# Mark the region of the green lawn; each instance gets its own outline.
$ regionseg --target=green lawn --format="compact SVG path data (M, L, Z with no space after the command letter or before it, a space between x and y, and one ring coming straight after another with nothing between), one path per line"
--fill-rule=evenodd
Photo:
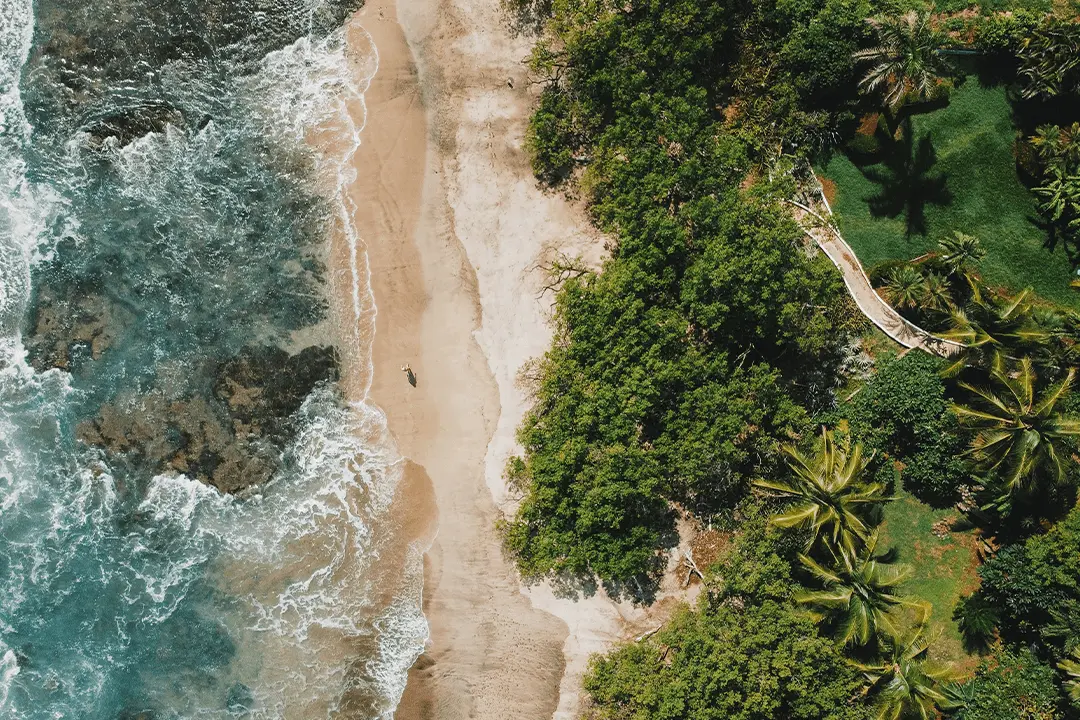
M1017 290L1029 286L1048 300L1080 309L1080 296L1068 287L1074 271L1063 246L1048 250L1033 195L1017 178L1013 149L1015 135L1004 87L981 87L976 77L969 77L952 92L947 106L914 116L911 130L897 142L879 130L879 151L835 155L821 170L822 177L835 183L833 207L842 233L867 268L887 259L912 259L934 248L939 238L957 230L979 237L988 253L980 268L987 283Z
M925 600L931 604L930 631L940 635L935 645L935 657L956 662L966 671L973 671L978 659L964 650L960 632L951 614L959 598L974 591L978 585L978 557L972 532L953 532L943 540L933 535L932 526L941 519L956 519L958 513L952 509L935 510L899 488L896 499L886 506L881 538L885 547L896 547L899 561L914 567L914 575L904 587L905 594Z

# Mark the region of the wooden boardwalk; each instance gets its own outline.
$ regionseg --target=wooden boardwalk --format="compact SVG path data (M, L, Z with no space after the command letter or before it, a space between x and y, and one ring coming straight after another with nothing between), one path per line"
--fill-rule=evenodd
M819 187L822 207L829 216L828 221L822 214L805 204L792 200L787 201L793 206L796 219L804 231L829 258L841 273L847 289L861 312L886 335L905 348L919 348L929 353L944 357L960 352L965 346L956 342L938 337L919 327L904 318L876 292L856 255L843 239L832 219L831 209Z

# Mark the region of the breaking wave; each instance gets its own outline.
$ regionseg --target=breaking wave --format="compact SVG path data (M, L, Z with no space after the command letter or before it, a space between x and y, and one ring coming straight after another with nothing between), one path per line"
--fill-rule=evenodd
M288 437L274 445L270 479L239 494L225 494L181 468L206 464L187 435L174 443L192 457L182 462L162 450L156 431L181 434L174 416L158 426L141 417L157 398L173 415L220 390L222 364L253 346L291 349L303 338L314 338L366 359L376 310L345 190L362 129L363 93L377 66L376 51L350 56L339 27L351 8L324 3L278 3L269 12L244 2L187 1L164 13L157 4L115 0L86 11L81 3L0 0L0 716L17 718L244 718L390 717L403 689L406 671L422 649L428 629L420 611L423 551L406 537L392 510L404 467L379 410L368 402L346 402L333 375L317 379L287 419ZM353 315L328 340L325 246L333 233L345 233L352 255ZM108 424L120 416L133 418L121 433Z

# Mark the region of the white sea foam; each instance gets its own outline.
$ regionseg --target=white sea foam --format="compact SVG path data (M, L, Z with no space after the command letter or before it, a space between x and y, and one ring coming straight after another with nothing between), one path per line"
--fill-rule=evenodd
M0 712L6 709L11 684L15 676L19 674L20 670L17 659L14 652L8 648L1 640L0 643Z
M377 309L371 285L370 269L364 244L354 223L356 207L348 189L356 180L355 156L362 142L362 134L367 121L366 92L379 67L378 49L366 30L357 27L356 32L366 39L366 52L353 48L354 55L349 54L343 28L322 40L303 38L287 48L270 54L265 58L263 71L253 78L249 89L263 97L275 97L279 102L263 105L265 112L259 116L268 130L306 144L316 152L320 184L326 196L334 200L339 231L344 235L349 249L352 310L353 318L342 330L352 335L350 344L356 358L367 362L363 391L365 396L370 387L372 373L370 352Z
M33 234L27 217L25 195L29 192L25 176L25 165L20 156L20 151L30 130L24 114L18 82L21 69L29 54L33 31L33 8L31 0L0 0L0 367L4 364L7 357L16 352L16 344L9 339L14 333L29 291L28 240Z
M0 511L12 518L16 509L48 519L25 553L6 569L17 581L0 592L0 617L15 617L26 598L27 584L50 588L50 578L68 572L76 554L91 546L111 548L119 555L98 565L100 586L118 585L126 605L151 609L140 621L146 627L167 621L184 600L191 581L210 563L220 588L232 601L200 608L229 628L237 653L223 675L249 687L257 700L251 718L332 716L358 692L373 717L390 717L404 687L406 672L423 648L428 628L421 612L422 548L410 546L398 560L388 515L403 466L380 411L368 402L342 407L332 387L319 387L298 412L303 428L287 452L285 468L256 496L237 501L182 475L154 477L137 511L149 520L137 530L117 530L118 492L115 477L94 452L79 458L71 474L49 475L39 466L63 432L57 422L71 393L69 376L57 370L36 374L27 364L18 332L29 292L31 267L51 252L43 231L51 223L60 194L28 183L21 153L30 133L17 83L34 34L31 1L0 0L0 346ZM353 351L369 363L376 309L364 247L352 222L354 206L347 190L355 178L353 162L365 121L364 93L379 65L376 49L362 57L348 57L342 31L322 40L305 38L266 57L261 71L239 81L266 134L311 144L317 155L320 187L334 205L351 253ZM146 135L121 148L115 142L103 149L124 179L124 193L168 193L159 169L184 164L212 154L221 132L212 120L195 134L172 128ZM87 703L106 685L108 667L72 648ZM218 696L203 697L172 697L179 717L229 717ZM4 710L20 669L15 652L0 643L0 710ZM68 141L66 162L75 170L84 159L86 135ZM123 649L133 638L118 616L113 649ZM60 236L79 237L78 221L68 216L59 226ZM32 674L47 687L60 683L48 670ZM86 706L59 706L61 714L85 715ZM162 72L180 77L189 69L176 62ZM169 697L169 678L162 677L158 697Z

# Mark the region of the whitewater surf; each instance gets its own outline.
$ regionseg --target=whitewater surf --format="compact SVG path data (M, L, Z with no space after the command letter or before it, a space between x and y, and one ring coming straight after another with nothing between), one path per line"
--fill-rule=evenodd
M380 411L365 398L375 311L361 239L357 238L344 191L362 129L363 90L378 64L374 47L363 58L347 52L340 27L355 5L294 0L265 4L187 0L168 6L134 0L95 4L0 0L0 716L16 718L244 718L388 717L428 634L420 609L423 548L403 536L392 505L404 468ZM349 241L351 309L335 311L328 299L327 242L342 232ZM343 387L346 372L360 375L359 392Z

